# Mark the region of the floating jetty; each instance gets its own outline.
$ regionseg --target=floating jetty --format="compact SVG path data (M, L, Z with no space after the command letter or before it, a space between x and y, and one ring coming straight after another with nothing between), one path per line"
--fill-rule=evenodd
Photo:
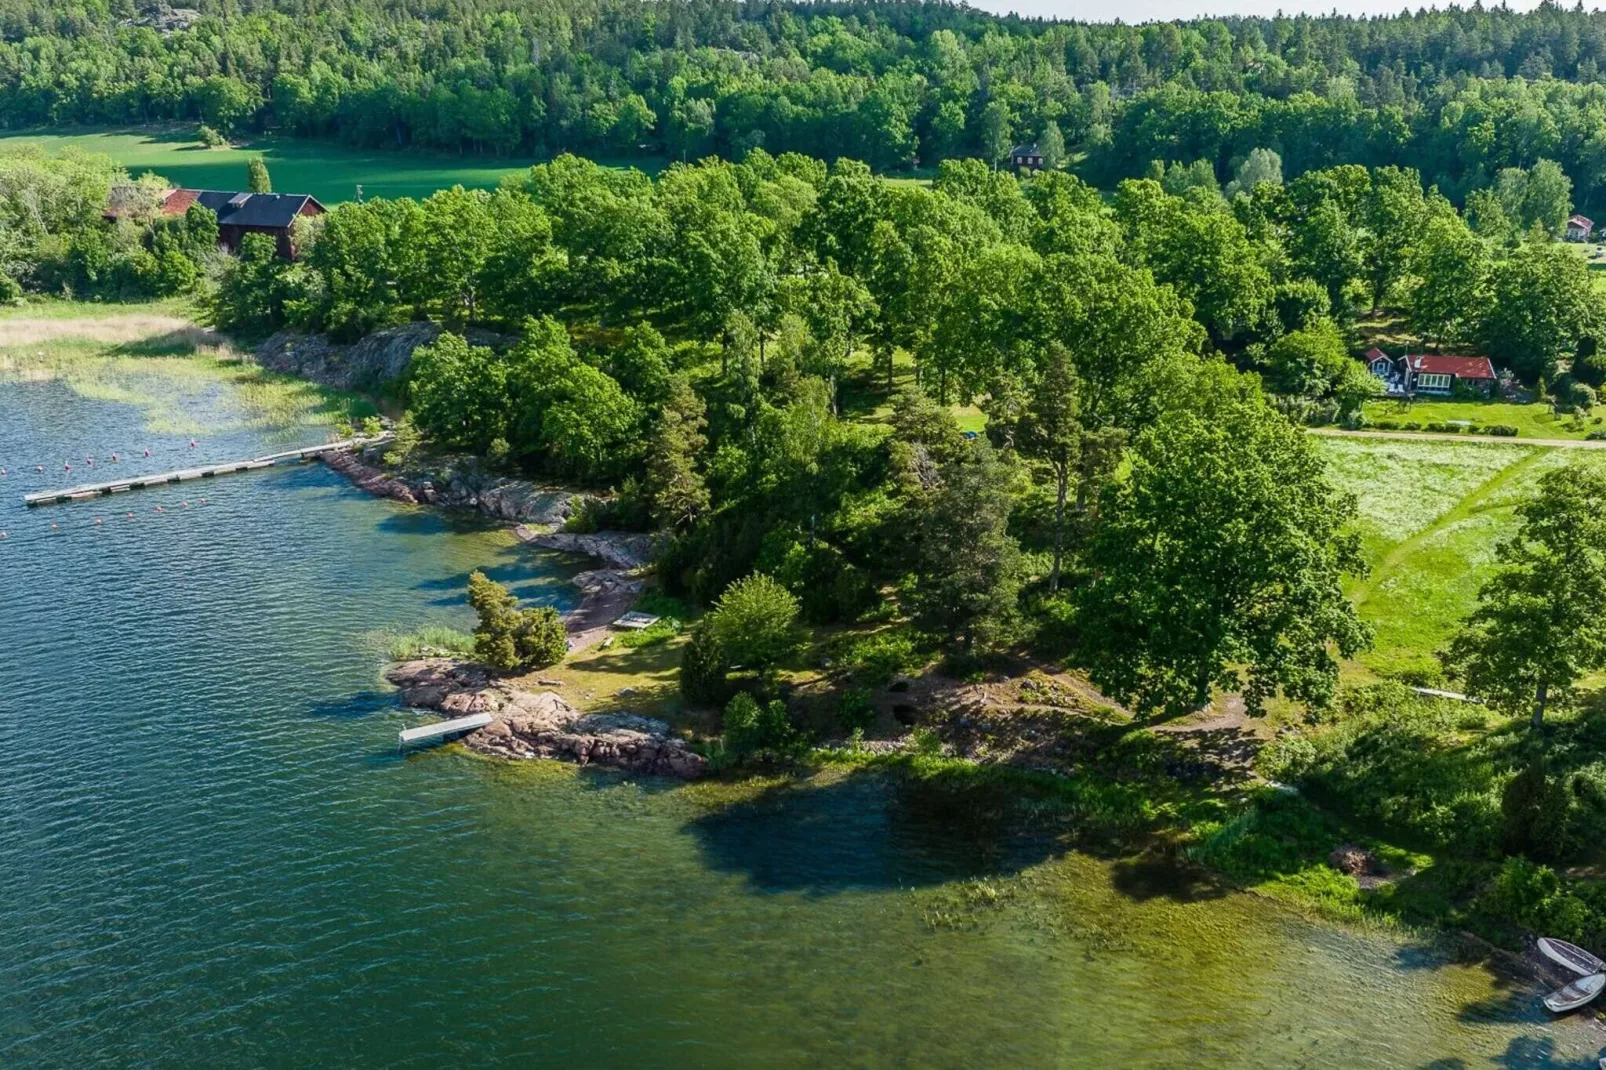
M57 490L24 495L25 506L32 507L92 499L119 493L270 467L289 461L306 461L326 453L380 444L389 441L390 435L371 438L358 438L289 450L256 458L211 464L149 475L118 479Z
M406 730L401 731L398 736L398 747L402 748L441 741L476 730L490 724L494 719L490 713L479 713Z

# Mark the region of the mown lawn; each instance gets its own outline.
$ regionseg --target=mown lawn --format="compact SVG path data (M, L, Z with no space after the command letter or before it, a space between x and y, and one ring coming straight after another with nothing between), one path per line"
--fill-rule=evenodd
M53 152L71 148L107 155L135 175L152 170L179 186L216 189L244 189L248 159L262 155L278 192L311 193L326 205L354 199L359 184L365 197L422 197L455 184L483 188L495 187L505 175L521 172L538 161L532 158L447 156L414 151L364 150L321 141L262 137L228 148L208 149L198 144L193 126L168 129L85 132L37 131L0 135L0 147L33 141ZM662 157L643 157L624 160L598 161L620 166L634 166L654 174L668 164Z
M1599 412L1586 416L1557 415L1546 403L1519 404L1501 401L1459 401L1447 400L1418 400L1414 402L1383 400L1368 402L1365 410L1368 421L1375 427L1381 422L1430 424L1464 421L1480 427L1502 424L1517 427L1519 437L1534 438L1583 439L1592 431L1606 430L1606 415Z

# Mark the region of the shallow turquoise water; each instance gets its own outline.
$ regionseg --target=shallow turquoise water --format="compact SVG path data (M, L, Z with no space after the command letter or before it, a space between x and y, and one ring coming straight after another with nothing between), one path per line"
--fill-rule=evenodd
M75 397L60 383L0 383L0 589L0 1067L597 1065L730 1066L1591 1066L1606 1037L1579 1023L1549 1023L1533 992L1392 937L1314 925L1242 895L1182 895L1127 868L1064 853L1053 843L960 826L879 781L858 778L750 793L640 781L553 765L489 764L452 749L398 759L394 733L410 719L379 681L378 630L469 621L460 596L468 571L483 566L527 597L562 602L569 562L519 547L502 533L365 497L319 465L258 473L27 513L19 494L63 479L61 461L116 450L154 468L258 452L267 431L201 435L199 447L145 432L134 409Z

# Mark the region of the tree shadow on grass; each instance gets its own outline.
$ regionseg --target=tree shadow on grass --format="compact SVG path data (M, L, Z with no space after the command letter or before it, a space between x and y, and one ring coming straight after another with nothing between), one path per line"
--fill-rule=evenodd
M921 790L920 784L858 771L829 784L788 783L766 789L757 796L694 819L688 827L709 865L717 870L744 875L755 892L830 895L849 890L927 887L963 879L1012 874L1062 853L1067 847L1058 837L1016 834L998 808L962 792Z

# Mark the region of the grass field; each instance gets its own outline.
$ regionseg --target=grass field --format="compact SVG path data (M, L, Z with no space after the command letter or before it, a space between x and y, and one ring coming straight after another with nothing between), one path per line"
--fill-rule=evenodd
M1436 668L1435 651L1443 647L1476 600L1477 591L1495 562L1495 546L1516 531L1515 506L1531 495L1541 475L1556 465L1606 465L1595 451L1503 444L1322 438L1318 446L1331 462L1334 481L1358 496L1361 514L1360 529L1372 574L1353 583L1350 592L1363 616L1377 630L1374 648L1360 657L1360 667L1377 673L1430 672Z
M1421 424L1463 421L1480 426L1503 424L1516 427L1521 438L1584 439L1589 432L1606 430L1606 416L1599 412L1588 416L1558 415L1545 403L1522 404L1500 401L1418 400L1414 402L1382 400L1368 402L1365 411L1369 422L1375 426L1380 421L1397 423L1414 422Z
M207 149L199 144L193 128L64 133L45 131L0 135L0 146L33 141L54 152L71 147L108 156L135 175L152 170L179 186L216 189L244 189L249 158L262 155L278 192L310 193L326 204L354 199L359 184L365 197L422 197L455 184L485 188L495 187L506 174L521 172L538 160L521 157L468 157L435 155L416 151L362 150L324 142L279 138L259 138L229 148ZM635 166L655 174L668 162L655 156L604 163Z

